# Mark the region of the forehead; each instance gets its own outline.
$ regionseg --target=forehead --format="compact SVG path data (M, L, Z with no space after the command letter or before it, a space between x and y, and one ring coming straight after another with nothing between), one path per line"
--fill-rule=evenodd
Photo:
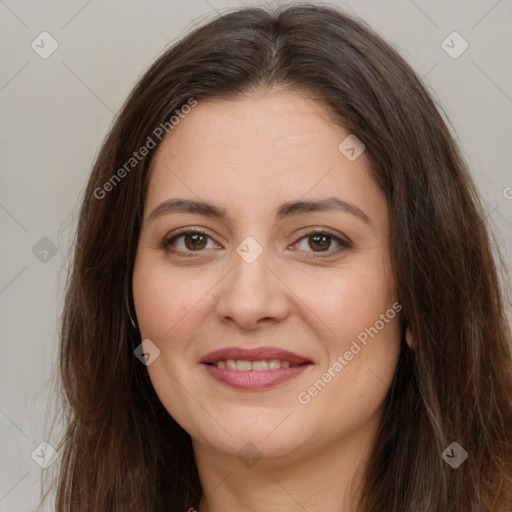
M256 157L258 162L263 161L279 163L285 158L299 161L307 153L309 159L319 158L326 149L337 149L341 137L348 135L345 130L334 122L332 112L321 102L302 93L281 92L255 93L240 98L228 99L215 99L201 102L187 114L165 139L158 153L169 152L174 156L179 156L181 145L197 151L186 156L190 162L194 157L203 158L211 156L211 152L215 153L217 160L226 159L228 164L233 158L245 159L250 164L249 158Z
M201 102L182 118L162 142L153 161L147 201L151 207L170 197L190 197L214 200L226 206L252 208L260 212L266 205L272 210L276 204L305 197L316 198L331 196L338 192L348 201L365 203L380 193L369 172L368 162L364 153L352 162L340 151L339 146L351 134L334 122L333 115L325 104L302 93L262 93L235 99L218 99Z

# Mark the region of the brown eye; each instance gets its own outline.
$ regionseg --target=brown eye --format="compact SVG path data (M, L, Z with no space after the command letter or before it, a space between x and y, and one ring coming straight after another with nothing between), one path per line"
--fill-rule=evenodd
M205 242L206 238L204 234L192 233L184 235L185 246L191 250L202 249L206 246Z
M200 252L207 247L208 239L212 239L205 233L198 230L190 230L186 231L183 231L165 239L161 244L163 248L176 252L186 253L195 252ZM178 243L182 238L182 244Z
M328 249L331 244L332 239L329 235L321 234L315 234L308 237L309 246L312 248L316 247L320 249L322 252Z
M308 257L319 258L332 256L352 247L351 243L328 231L314 231L301 238L295 245L300 247L301 243L307 246L300 249L308 253ZM161 244L162 248L170 252L186 256L192 256L194 252L199 253L208 248L208 240L214 241L207 233L195 229L185 230L164 239ZM336 249L331 249L333 242L339 245ZM326 255L315 255L315 253L326 253Z
M353 247L351 243L328 231L316 231L308 234L299 240L295 245L300 248L300 249L313 254L307 257L320 258L335 255L347 249ZM336 249L329 250L334 242L339 245ZM320 255L316 257L315 253L327 253L326 256ZM307 248L314 250L308 251ZM303 244L302 248L299 246Z

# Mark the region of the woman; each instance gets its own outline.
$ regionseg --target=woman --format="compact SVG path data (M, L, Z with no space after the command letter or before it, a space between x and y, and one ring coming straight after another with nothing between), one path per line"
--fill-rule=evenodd
M512 504L512 389L511 336L483 209L466 165L428 92L404 60L366 25L328 6L302 5L270 11L250 7L228 13L194 30L161 56L142 77L121 110L97 158L82 202L75 253L62 320L60 367L66 424L60 452L56 511L214 511L241 510L510 512Z

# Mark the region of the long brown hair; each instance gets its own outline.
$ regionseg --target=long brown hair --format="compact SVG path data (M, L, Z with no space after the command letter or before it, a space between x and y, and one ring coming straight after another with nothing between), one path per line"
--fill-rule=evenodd
M200 25L162 54L139 80L115 120L96 159L83 198L62 316L59 361L60 417L65 427L57 448L56 512L184 511L198 507L201 491L190 437L164 409L149 380L146 367L133 355L141 341L139 331L129 318L135 318L131 279L154 148L135 165L125 166L141 147L191 99L231 98L257 90L278 89L294 91L323 101L337 122L364 142L374 178L387 198L391 228L391 254L402 311L402 333L410 325L416 346L413 352L404 341L381 425L366 470L360 510L366 512L510 512L512 501L512 374L511 333L504 306L505 293L497 260L501 258L492 241L485 213L467 166L436 105L417 76L393 48L362 21L326 5L305 4L274 9L252 7L229 11ZM468 453L468 459L454 470L440 455L454 441Z

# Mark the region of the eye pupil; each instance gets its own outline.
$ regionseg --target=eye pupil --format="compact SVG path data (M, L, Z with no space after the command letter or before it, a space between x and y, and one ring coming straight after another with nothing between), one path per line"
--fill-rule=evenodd
M309 238L310 242L312 239L314 244L320 244L322 245L321 250L326 250L329 246L330 244L328 240L330 238L328 235L322 234L314 234L316 235L311 235ZM311 247L313 248L312 244ZM327 239L327 244L326 242Z
M185 235L185 243L188 249L194 250L195 249L200 249L204 248L205 237L203 234L197 233L192 233L194 234L189 234ZM202 237L203 239L202 241L203 245L201 245L201 241L200 241L198 240ZM193 240L192 244L187 243L191 240Z

